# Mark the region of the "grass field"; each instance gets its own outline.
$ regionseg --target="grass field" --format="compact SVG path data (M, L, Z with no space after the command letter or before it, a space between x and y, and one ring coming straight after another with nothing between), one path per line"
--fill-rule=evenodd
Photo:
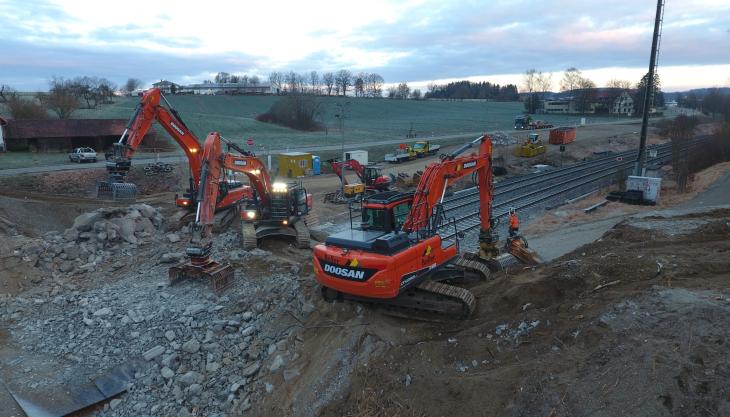
M333 116L338 112L337 103L347 104L348 110L344 128L344 140L349 143L358 143L405 138L412 124L419 137L433 137L467 134L477 134L485 131L512 130L514 117L522 112L522 102L444 101L425 101L339 98L327 97L318 98L321 102L320 119L327 127L326 131L314 132L301 132L271 124L255 121L255 115L266 112L278 98L274 96L172 96L168 98L186 123L201 140L210 130L217 130L226 137L242 144L246 138L254 138L257 150L263 147L280 148L341 144L342 138L337 119ZM104 106L96 110L79 110L74 116L81 118L129 118L137 102L137 98L120 98L113 104ZM546 116L540 117L557 125L571 125L579 123L580 117ZM591 117L588 122L603 122L615 119Z

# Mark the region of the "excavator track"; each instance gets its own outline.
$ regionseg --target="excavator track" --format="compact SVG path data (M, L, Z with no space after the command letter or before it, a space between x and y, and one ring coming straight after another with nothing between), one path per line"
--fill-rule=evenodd
M481 258L476 254L468 252L465 252L454 260L453 264L461 268L474 271L481 275L485 280L490 278L490 276L495 267Z
M476 300L473 293L463 288L431 280L427 280L402 293L398 297L390 299L384 299L360 297L338 292L322 287L323 295L326 300L342 299L381 305L391 308L384 309L384 314L396 317L422 321L440 322L446 320L458 320L467 318L472 315L476 307Z
M306 222L301 220L294 223L293 226L296 232L296 241L297 247L301 249L310 248L310 234L309 229L305 223Z
M320 224L320 222L318 216L314 213L310 212L305 215L302 218L307 226L307 227L311 228Z
M257 247L257 241L256 232L254 224L241 221L241 230L242 248L245 250L251 250Z

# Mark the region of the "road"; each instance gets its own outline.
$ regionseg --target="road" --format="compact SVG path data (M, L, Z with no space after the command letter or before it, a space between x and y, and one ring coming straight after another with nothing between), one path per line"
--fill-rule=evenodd
M72 163L18 168L0 169L0 176L9 176L40 173L64 171L73 171L85 169L101 169L105 168L105 161L80 164ZM342 144L334 144L330 145L299 147L291 147L279 149L273 149L268 152L275 154L285 152L301 152L316 153L324 151L337 151L342 149ZM186 162L186 157L181 155L173 155L171 156L161 156L158 158L139 158L133 160L133 164L138 166L159 161L164 163L177 164ZM381 146L397 145L403 143L404 139L392 139L372 142L350 143L344 143L348 149L369 148ZM464 138L475 138L482 133L476 132L472 134L466 133L419 138L415 140L423 139L437 142L440 141ZM626 124L639 123L636 121L619 120L621 121L615 121L591 124L591 125L606 124Z

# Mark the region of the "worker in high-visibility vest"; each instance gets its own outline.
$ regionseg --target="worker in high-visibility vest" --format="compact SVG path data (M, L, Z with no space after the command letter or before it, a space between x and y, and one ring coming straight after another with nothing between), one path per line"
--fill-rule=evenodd
M516 210L514 208L510 208L509 211L509 233L510 237L513 237L517 235L519 230L519 220L516 214Z

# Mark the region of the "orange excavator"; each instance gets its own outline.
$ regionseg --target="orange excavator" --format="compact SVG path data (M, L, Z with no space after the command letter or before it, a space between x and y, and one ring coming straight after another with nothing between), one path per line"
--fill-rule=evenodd
M220 134L212 131L206 138L203 149L200 185L196 199L195 221L192 225L190 243L186 250L189 261L183 265L173 267L169 269L169 278L171 283L190 278L203 278L209 280L214 290L220 292L230 285L233 275L233 268L228 264L221 264L211 259L213 244L212 237L215 207L221 183L225 183L230 172L240 172L247 176L254 190L251 198L241 200L235 204L241 217L243 246L246 250L256 247L258 238L274 235L294 236L299 247L309 247L309 230L306 223L312 204L312 198L301 185L295 184L273 183L262 161L251 154L236 154L224 152Z
M505 246L507 254L500 251L492 217L493 186L491 165L492 149L491 137L485 135L428 165L414 193L383 192L366 197L362 205L362 221L360 227L331 235L325 241L314 248L313 264L316 278L321 285L326 300L341 298L399 306L433 313L469 316L475 308L475 297L468 289L445 283L454 282L475 276L485 279L493 272L515 258L511 253L519 253L524 262L537 262L537 257L531 258L523 239L510 238ZM443 239L439 232L449 225L443 210L443 200L448 186L455 181L472 175L477 182L479 190L480 229L478 253L458 254L459 233L455 233L453 238ZM468 149L478 145L478 152L462 155Z
M131 166L131 160L155 120L164 128L182 149L187 157L190 170L189 187L186 194L179 198L176 195L176 205L191 210L195 207L197 192L200 183L202 159L200 142L188 128L178 113L170 104L158 88L152 88L144 93L118 142L114 144L112 153L106 164L109 180L97 183L97 197L102 199L125 200L133 200L138 192L135 184L126 182L126 178ZM238 181L233 180L219 184L220 190L215 210L220 210L232 207L239 201L251 195L251 189ZM243 153L234 143L227 143L228 147ZM167 107L161 105L163 100Z
M366 190L373 192L378 191L389 191L392 181L391 177L386 175L382 175L382 171L379 167L371 165L364 166L354 159L350 159L343 162L333 159L327 161L331 166L333 171L339 178L343 179L343 167L352 169L356 174L359 179L365 186ZM343 182L347 184L346 177Z

